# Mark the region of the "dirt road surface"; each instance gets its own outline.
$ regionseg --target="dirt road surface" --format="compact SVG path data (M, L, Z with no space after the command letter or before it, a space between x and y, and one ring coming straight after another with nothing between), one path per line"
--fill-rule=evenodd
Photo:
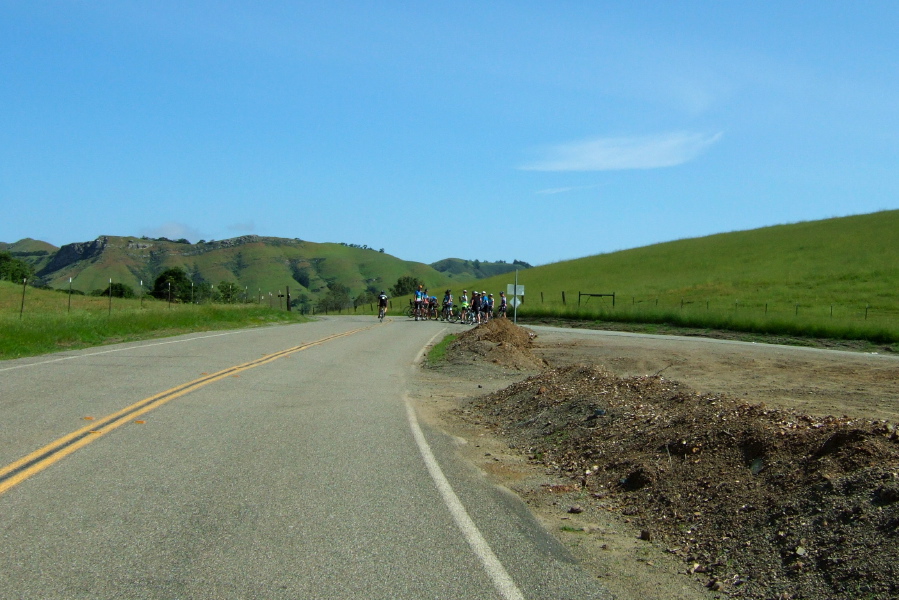
M538 369L504 364L486 351L465 354L437 367L423 370L418 386L422 409L433 423L469 441L462 451L497 483L515 491L580 560L620 598L644 600L650 598L684 599L739 596L739 592L708 576L704 565L685 563L684 557L639 527L639 519L602 500L585 502L586 486L579 486L556 469L548 468L501 430L486 403L477 401L493 391L500 397L509 386L535 373ZM542 327L530 327L537 334L532 350L551 367L582 364L597 365L622 378L656 376L691 387L698 394L726 396L749 403L825 417L830 415L892 423L899 421L899 360L897 356L669 336L660 336ZM785 592L776 597L800 597ZM872 597L887 597L872 591Z

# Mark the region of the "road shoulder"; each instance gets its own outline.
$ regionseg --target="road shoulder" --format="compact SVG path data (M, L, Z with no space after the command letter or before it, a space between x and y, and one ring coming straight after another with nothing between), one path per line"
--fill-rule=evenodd
M514 447L473 418L466 407L473 398L502 389L527 377L533 372L506 369L484 362L462 367L444 364L437 367L421 367L413 383L412 395L420 416L428 425L464 441L458 445L458 453L463 459L479 468L494 484L508 489L522 499L545 529L565 546L584 568L621 600L644 600L648 598L664 598L674 600L695 600L712 597L700 584L684 574L683 563L652 542L640 539L640 530L625 516L621 516L611 507L594 502L583 502L583 492L529 460L522 450Z

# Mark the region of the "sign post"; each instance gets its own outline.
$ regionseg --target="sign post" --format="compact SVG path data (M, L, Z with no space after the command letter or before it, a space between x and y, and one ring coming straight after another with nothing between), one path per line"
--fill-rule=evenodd
M515 284L507 284L507 296L510 297L510 301L513 306L513 323L517 324L517 306L523 302L524 290L524 286L518 285L518 272L516 269L515 276Z

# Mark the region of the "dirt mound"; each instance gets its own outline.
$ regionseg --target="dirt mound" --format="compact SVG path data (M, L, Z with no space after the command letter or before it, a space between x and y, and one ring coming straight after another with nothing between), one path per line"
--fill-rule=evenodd
M658 542L685 561L685 570L712 588L735 598L834 599L899 597L899 436L895 426L886 422L814 417L718 395L703 395L673 381L658 377L620 378L592 365L550 370L471 402L470 410L534 459L571 478L590 502L619 510L641 528L646 539Z
M468 364L479 361L486 361L502 367L526 371L540 370L546 367L545 361L534 354L532 345L536 334L531 330L517 326L507 319L497 318L464 332L447 348L447 361L456 364Z

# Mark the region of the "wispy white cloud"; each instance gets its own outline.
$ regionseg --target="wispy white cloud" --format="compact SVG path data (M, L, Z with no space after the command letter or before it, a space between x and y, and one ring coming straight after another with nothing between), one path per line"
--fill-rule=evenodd
M191 241L197 241L201 236L197 230L187 225L177 222L171 221L163 224L157 227L144 229L141 234L150 237L164 237L175 240L180 239L187 239Z
M662 168L676 166L691 161L722 138L724 133L707 134L683 132L650 136L600 138L557 145L546 149L542 158L519 168L523 170L542 171L595 171Z
M579 186L573 186L554 188L550 188L536 191L536 194L547 195L551 195L596 188L599 187L599 184L593 184L595 185Z

